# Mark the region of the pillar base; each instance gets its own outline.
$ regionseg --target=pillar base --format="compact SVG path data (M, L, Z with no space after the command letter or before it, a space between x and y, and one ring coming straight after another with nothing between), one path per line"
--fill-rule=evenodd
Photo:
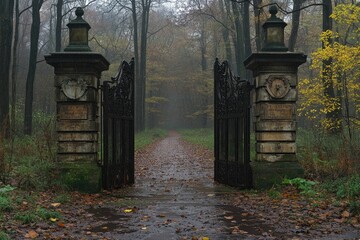
M61 183L71 190L76 191L88 193L96 193L101 191L101 178L102 174L101 169L96 162L71 162L66 163L62 162L60 169L61 173L59 177Z
M271 188L274 184L278 184L282 182L284 178L290 178L303 177L304 171L300 164L297 162L275 162L271 163L267 162L251 162L250 164L252 169L253 181L253 187L256 189L267 189Z

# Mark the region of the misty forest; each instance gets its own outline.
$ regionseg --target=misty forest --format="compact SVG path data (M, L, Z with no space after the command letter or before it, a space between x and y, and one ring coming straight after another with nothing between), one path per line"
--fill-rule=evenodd
M325 239L329 235L339 239L351 239L360 235L360 0L0 0L0 239L163 239L218 239L241 239L245 236L255 239ZM102 72L97 87L100 99L103 82L115 77L123 60L134 60L135 88L134 119L135 189L142 189L151 195L153 187L167 196L177 189L183 192L183 184L192 189L194 182L208 178L213 182L214 145L217 141L214 132L214 60L227 61L233 73L254 86L253 72L245 67L244 62L251 54L262 52L266 33L262 26L270 17L269 9L272 5L277 7L277 16L285 22L284 42L289 52L306 54L305 63L298 67L296 92L296 157L303 170L303 175L296 178L287 178L265 190L251 192L232 189L218 194L212 185L210 192L194 190L186 193L195 198L194 208L179 214L179 219L159 207L170 203L164 198L142 200L143 196L121 192L104 192L91 194L74 191L70 183L83 181L74 171L65 179L58 176L65 175L57 158L57 97L54 84L55 69L46 62L45 56L62 51L69 45L69 31L67 24L76 18L75 11L80 6L84 11L83 19L90 25L88 44L92 52L101 54L110 63L109 70ZM250 109L250 162L256 159L255 109ZM111 216L113 210L128 220L101 220L103 215ZM206 220L209 216L220 217L225 222L213 227ZM102 157L104 132L98 138L98 155ZM208 210L207 204L213 206L232 206L231 210ZM250 93L250 106L255 105L255 90ZM100 101L97 114L97 121L102 117ZM199 218L199 222L192 222L191 214ZM193 162L190 158L199 159L198 166ZM175 228L170 234L165 227ZM282 223L277 229L271 224ZM199 216L205 212L213 212L206 216ZM250 222L244 229L242 222ZM87 216L95 218L92 224ZM81 169L88 174L93 170Z

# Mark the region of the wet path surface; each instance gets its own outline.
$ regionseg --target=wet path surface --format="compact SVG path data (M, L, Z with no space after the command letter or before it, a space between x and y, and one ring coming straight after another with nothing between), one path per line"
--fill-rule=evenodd
M279 191L275 197L270 196L271 190L262 192L242 191L214 183L213 178L213 157L211 152L182 141L177 133L171 132L169 136L136 153L136 185L112 191L90 194L74 192L64 193L68 200L56 204L58 194L51 192L40 193L35 205L27 211L32 212L39 207L57 212L62 216L54 220L48 219L22 224L8 216L5 226L12 239L50 239L54 240L71 239L85 239L108 240L112 239L137 240L145 239L154 240L189 240L260 239L289 239L293 240L304 239L343 239L360 240L360 218L349 213L346 202L334 205L334 199L310 199L301 195L297 189L290 186ZM21 207L27 209L28 202L22 202Z
M89 209L88 212L98 218L102 215L107 216L105 224L88 230L92 232L113 229L112 233L108 232L108 236L117 239L152 239L156 240L167 239L201 239L205 237L212 239L256 239L261 239L269 236L272 231L271 227L230 204L232 196L236 193L236 189L230 188L213 182L213 162L211 154L197 149L181 141L179 135L171 132L170 136L160 141L149 151L138 154L136 161L136 182L135 186L118 191L113 194L120 199L119 206L132 207L131 212L126 214L112 216L111 213L106 213L106 207Z

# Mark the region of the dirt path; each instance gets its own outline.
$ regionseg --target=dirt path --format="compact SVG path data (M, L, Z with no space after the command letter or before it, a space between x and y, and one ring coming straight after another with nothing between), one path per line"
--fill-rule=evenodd
M236 193L235 189L213 183L213 162L211 153L182 142L178 134L172 132L168 137L157 143L154 147L137 155L136 160L136 185L124 193L118 192L123 197L130 199L138 209L129 220L128 230L134 232L124 233L116 239L152 239L156 240L165 239L195 239L205 237L212 239L242 239L247 238L251 235L264 236L270 236L271 228L260 221L248 216L239 208L233 207L230 201ZM243 221L242 228L237 227L238 221Z

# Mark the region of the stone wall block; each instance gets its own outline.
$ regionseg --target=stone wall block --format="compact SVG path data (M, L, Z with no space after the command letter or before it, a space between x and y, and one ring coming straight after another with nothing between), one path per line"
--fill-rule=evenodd
M256 132L256 140L259 141L263 142L268 141L286 141L295 142L296 137L296 133L294 132Z
M97 162L97 154L89 153L91 154L81 153L58 153L57 156L57 160L61 162L93 162L93 163Z
M274 154L281 153L296 153L296 146L295 142L257 142L256 145L256 149L257 153L270 153Z
M71 131L81 132L83 131L88 132L92 131L94 132L98 132L98 123L94 121L89 121L83 120L85 121L73 120L63 120L57 122L56 130L59 132L61 131L66 132L73 132Z
M97 153L98 147L97 148L97 143L93 142L77 142L74 141L70 142L58 142L58 153L82 153L86 154L87 153Z
M282 121L276 120L278 121L272 120L266 120L259 122L255 122L255 131L263 132L264 131L296 131L296 123L295 121L287 120L280 120Z
M59 132L57 133L58 137L58 141L62 142L71 141L78 141L93 142L97 142L98 138L98 134L95 132Z
M270 154L258 153L256 157L256 161L265 162L272 162L270 163L279 162L288 162L297 161L296 156L297 155L292 153L288 154Z

